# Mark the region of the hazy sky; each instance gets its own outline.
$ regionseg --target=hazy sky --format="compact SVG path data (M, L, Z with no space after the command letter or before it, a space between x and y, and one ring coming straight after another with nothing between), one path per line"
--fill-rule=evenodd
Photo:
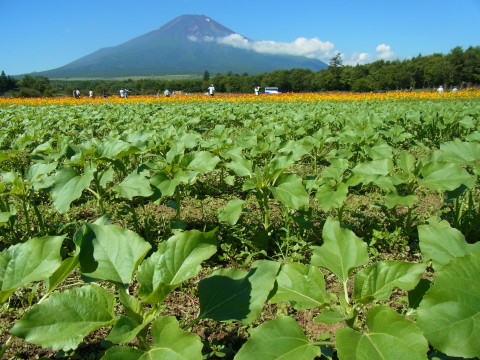
M47 70L59 67L104 47L115 46L164 25L177 16L188 14L206 15L240 35L222 40L229 45L247 47L260 52L271 52L295 54L318 58L326 62L337 53L341 53L345 64L367 63L379 59L404 59L421 54L447 53L456 46L468 47L480 45L480 0L406 0L402 1L376 0L299 0L295 1L277 0L273 1L251 0L234 1L222 0L174 0L170 1L150 0L83 0L79 1L63 0L0 0L1 27L0 44L0 69L8 75Z

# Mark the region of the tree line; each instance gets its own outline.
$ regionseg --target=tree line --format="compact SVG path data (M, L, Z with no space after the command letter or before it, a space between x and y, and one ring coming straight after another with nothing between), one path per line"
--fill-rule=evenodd
M205 92L210 83L214 85L217 92L250 93L256 87L276 86L283 92L353 91L360 92L434 88L443 85L446 89L455 86L459 88L478 86L480 82L480 46L470 47L465 50L459 46L454 48L446 55L438 53L425 56L419 55L410 59L389 61L380 60L364 65L344 65L340 54L335 55L330 61L327 68L316 72L306 69L279 70L256 75L226 73L213 76L206 70L202 78L170 80L149 78L136 80L71 80L65 81L53 80L40 76L35 77L28 75L17 81L3 72L0 78L0 94L13 90L17 96L40 96L71 95L74 88L79 88L84 96L91 89L97 97L103 92L109 95L118 95L118 90L122 88L129 89L132 94L162 94L165 89L187 93Z

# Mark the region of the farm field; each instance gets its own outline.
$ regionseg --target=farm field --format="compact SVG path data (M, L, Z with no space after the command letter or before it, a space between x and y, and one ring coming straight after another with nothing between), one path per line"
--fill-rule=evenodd
M2 358L111 359L382 359L479 358L480 274L480 90L468 90L451 93L418 92L250 95L185 95L172 97L0 99L0 341Z

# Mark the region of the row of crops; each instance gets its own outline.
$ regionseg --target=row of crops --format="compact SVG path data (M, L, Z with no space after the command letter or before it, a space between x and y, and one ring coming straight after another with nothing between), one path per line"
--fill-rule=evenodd
M479 357L480 263L480 202L478 176L480 169L480 101L462 98L451 100L377 101L250 101L83 103L75 105L3 105L0 109L0 295L3 345L0 354L14 358L21 344L30 343L68 357L91 336L101 337L103 347L91 356L104 359L200 359L204 358L267 359L424 359L434 357ZM205 327L220 327L237 323L245 332L245 338L234 348L205 337ZM170 311L176 304L169 299L184 291L194 298L195 314ZM314 333L299 320L299 314L326 328L324 333ZM225 331L238 331L234 324Z

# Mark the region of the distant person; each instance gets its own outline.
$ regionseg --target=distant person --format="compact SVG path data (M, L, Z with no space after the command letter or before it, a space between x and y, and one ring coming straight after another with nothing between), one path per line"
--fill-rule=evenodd
M107 94L105 90L102 90L102 97L105 98L107 97Z
M92 98L94 97L93 91L91 90L89 90L89 97Z
M258 86L254 88L255 95L259 96L257 95L259 95L260 87L259 88Z
M453 93L456 93L458 91L457 87L454 87L452 90Z
M73 94L74 98L79 98L80 96L80 90L77 88L76 87L73 91Z
M437 90L438 93L441 94L444 92L444 89L442 85L441 84Z
M130 92L130 90L128 89L124 89L124 97L127 98L128 98L128 92Z
M122 88L119 90L120 98L124 98L126 93L125 94L125 89Z
M170 95L170 91L167 89L165 89L164 94L165 97L169 97Z
M213 84L211 84L208 88L208 93L210 96L214 96L215 89Z

